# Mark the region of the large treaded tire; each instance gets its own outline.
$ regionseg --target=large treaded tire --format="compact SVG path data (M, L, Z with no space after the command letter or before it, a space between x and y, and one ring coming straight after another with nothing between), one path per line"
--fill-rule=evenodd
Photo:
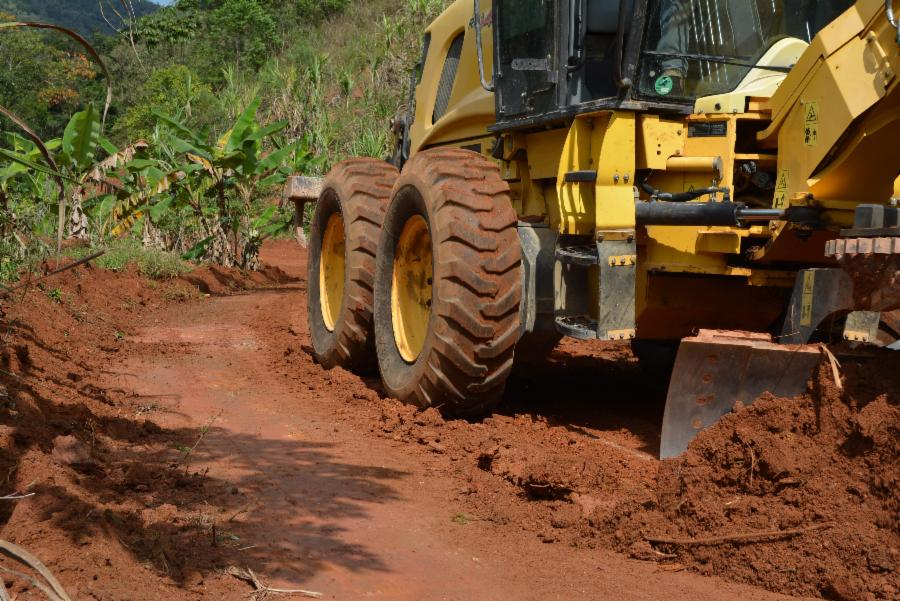
M378 251L375 294L375 337L380 370L386 392L404 401L434 407L450 415L476 415L490 411L501 399L507 378L512 368L515 348L520 335L521 248L517 230L517 217L510 200L508 184L501 178L498 166L476 153L452 147L422 151L409 160L395 185L392 201L386 214ZM418 214L428 223L433 261L433 288L431 309L424 345L414 362L405 361L399 352L392 325L392 274L397 243L406 221Z
M308 320L311 340L315 358L326 368L339 366L358 371L372 371L376 366L373 329L373 302L376 253L383 220L398 172L394 166L380 160L365 158L353 158L340 163L333 167L326 177L311 225L308 261ZM323 317L319 274L324 231L329 219L336 212L342 213L345 243L345 274L341 307L332 331L327 328Z

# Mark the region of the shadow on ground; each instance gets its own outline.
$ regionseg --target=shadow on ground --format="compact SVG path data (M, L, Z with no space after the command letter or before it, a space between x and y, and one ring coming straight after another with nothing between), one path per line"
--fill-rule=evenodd
M658 455L663 410L670 371L664 368L648 369L640 364L626 345L563 341L544 361L531 358L525 363L518 365L508 383L503 403L496 412L506 415L530 415L546 419L550 425L558 425L590 437L589 430L610 431L627 430L641 441L640 450L652 455Z
M386 571L385 561L362 545L348 545L342 538L341 520L366 517L368 506L398 499L392 484L406 475L398 470L337 461L330 445L241 435L215 427L163 429L135 408L148 402L125 391L101 388L90 382L93 371L82 361L76 365L23 324L6 324L6 346L1 346L0 399L0 477L4 476L0 494L25 489L36 494L25 503L0 505L0 522L6 535L22 541L41 537L41 554L49 554L45 545L60 547L63 554L91 547L112 557L121 552L169 577L175 585L190 585L227 566L247 567L273 578L280 576L302 583L330 563L354 571ZM197 467L211 462L229 467L227 480ZM46 532L63 532L66 540L56 540ZM259 507L266 502L265 521Z

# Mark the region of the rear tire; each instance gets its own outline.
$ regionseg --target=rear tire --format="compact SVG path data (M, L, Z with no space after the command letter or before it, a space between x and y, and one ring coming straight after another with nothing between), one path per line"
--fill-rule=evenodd
M495 165L477 153L460 149L442 148L420 152L409 161L397 181L385 219L378 251L375 292L375 337L380 370L386 391L399 399L423 406L434 406L453 416L486 413L501 400L506 381L513 365L514 351L520 334L521 248L516 228L517 217L509 199L509 188ZM428 232L420 231L423 220Z
M375 365L374 339L372 326L374 277L377 245L384 216L398 172L392 165L376 159L356 158L339 163L327 174L311 225L308 261L308 321L314 356L326 369L339 366L360 371L371 370Z

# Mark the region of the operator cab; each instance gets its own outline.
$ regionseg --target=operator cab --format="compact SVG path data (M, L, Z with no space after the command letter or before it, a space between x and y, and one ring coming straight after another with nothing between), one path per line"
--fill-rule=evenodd
M640 57L637 94L644 98L664 98L692 102L697 98L731 92L739 85L770 48L784 39L796 39L809 44L821 29L853 4L853 0L789 0L774 2L770 0L651 0L648 4L647 18ZM767 65L770 70L786 72L792 65Z
M734 91L771 47L784 38L811 42L819 30L854 3L849 0L494 0L494 80L498 130L562 119L578 113L613 108L680 113L690 113L697 98ZM791 64L761 66L774 72L787 72Z

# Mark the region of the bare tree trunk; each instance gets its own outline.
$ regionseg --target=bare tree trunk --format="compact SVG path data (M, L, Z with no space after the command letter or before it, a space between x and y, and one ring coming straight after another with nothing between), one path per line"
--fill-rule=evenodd
M144 247L157 250L168 250L165 238L161 230L155 226L148 216L144 221L142 237L142 243Z
M227 233L220 223L216 221L211 221L204 218L202 221L202 226L205 231L205 237L211 239L207 247L206 258L208 261L228 267L238 267L238 261L235 255Z
M69 237L85 241L89 239L88 225L89 225L87 216L84 212L82 206L82 201L80 191L76 190L73 194L72 202L73 206L69 221Z
M0 235L7 236L12 231L13 223L13 217L9 210L8 194L3 190L0 190Z

